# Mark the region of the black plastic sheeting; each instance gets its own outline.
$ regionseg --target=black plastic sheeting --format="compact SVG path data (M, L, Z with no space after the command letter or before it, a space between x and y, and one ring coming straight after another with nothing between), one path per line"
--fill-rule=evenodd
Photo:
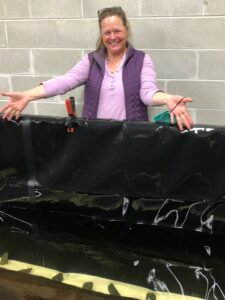
M25 116L19 121L0 121L0 253L9 252L10 258L56 269L65 272L77 272L104 277L138 285L154 290L200 297L204 299L225 299L225 141L225 127L196 126L190 131L180 132L177 128L159 124L76 119L71 120L76 132L68 132L65 123L69 125L68 119L31 116Z

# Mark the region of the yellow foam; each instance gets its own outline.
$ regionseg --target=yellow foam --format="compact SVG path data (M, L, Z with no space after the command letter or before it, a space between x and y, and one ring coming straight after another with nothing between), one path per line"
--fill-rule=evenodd
M151 293L155 294L157 300L204 300L200 298L170 293L155 291L139 286L117 281L95 276L85 274L75 273L63 273L63 279L62 283L72 285L78 287L83 287L84 282L93 282L93 290L99 292L106 294L109 294L108 289L109 284L113 283L113 284L121 296L134 298L142 300L146 300L146 294ZM19 271L24 269L28 269L33 268L29 274L34 275L41 276L50 279L59 273L59 271L52 269L22 262L17 261L13 260L8 260L8 263L0 266L2 268L14 271Z

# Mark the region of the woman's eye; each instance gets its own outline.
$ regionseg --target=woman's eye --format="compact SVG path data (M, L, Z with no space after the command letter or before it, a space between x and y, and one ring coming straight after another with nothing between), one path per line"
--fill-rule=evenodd
M109 36L110 34L110 32L104 32L105 37L106 36Z

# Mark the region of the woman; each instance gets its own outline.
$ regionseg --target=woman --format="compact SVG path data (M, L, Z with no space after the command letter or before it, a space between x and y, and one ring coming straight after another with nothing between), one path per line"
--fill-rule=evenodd
M66 74L42 83L41 85L33 89L23 92L1 93L1 95L10 97L9 102L0 109L0 113L3 113L3 117L9 120L14 116L18 119L23 109L27 106L30 101L53 96L60 94L64 94L78 86L85 84L84 100L84 104L82 116L86 118L91 118L144 121L148 121L147 110L147 105L166 105L171 113L171 123L176 115L179 130L183 130L183 124L186 128L190 129L192 125L192 120L186 108L186 103L192 101L192 99L176 95L167 94L159 90L157 86L154 66L149 56L143 52L133 48L128 41L130 29L125 13L120 7L113 7L103 9L98 12L100 34L96 51L88 54Z

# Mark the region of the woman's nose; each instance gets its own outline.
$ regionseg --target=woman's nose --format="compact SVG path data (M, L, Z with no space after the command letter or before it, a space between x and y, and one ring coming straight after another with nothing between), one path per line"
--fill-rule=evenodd
M110 38L113 39L117 38L116 37L116 34L113 32L110 33Z

